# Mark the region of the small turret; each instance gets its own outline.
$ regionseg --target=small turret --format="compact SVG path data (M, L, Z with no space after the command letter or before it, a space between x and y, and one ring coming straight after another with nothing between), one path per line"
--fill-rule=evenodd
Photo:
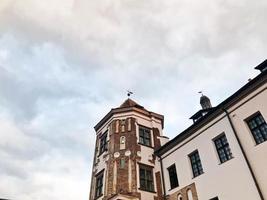
M202 107L202 109L208 109L212 108L211 102L209 98L206 96L202 94L201 98L200 99L200 103Z
M202 94L202 96L200 98L200 102L202 109L200 110L191 117L189 118L192 119L194 123L201 119L204 116L210 111L212 110L212 105L210 99L206 96L201 93L203 92L198 92Z

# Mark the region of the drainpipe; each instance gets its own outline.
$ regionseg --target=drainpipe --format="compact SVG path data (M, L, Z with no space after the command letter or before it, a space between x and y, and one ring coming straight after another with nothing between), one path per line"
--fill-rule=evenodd
M162 180L163 184L163 191L164 195L163 193L163 199L166 200L166 190L165 185L164 172L162 160L161 156L159 156L160 165L161 169Z
M231 127L233 131L238 143L242 153L245 159L246 163L248 167L254 182L257 190L259 194L261 200L265 200L261 190L259 186L259 184L254 173L252 169L252 167L249 161L245 151L241 143L240 139L238 135L235 127L230 116L229 112L225 109L223 108L222 110L225 112Z

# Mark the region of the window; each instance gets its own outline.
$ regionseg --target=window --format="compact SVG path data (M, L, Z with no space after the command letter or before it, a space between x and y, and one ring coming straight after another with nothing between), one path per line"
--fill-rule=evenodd
M125 165L125 159L123 158L121 159L120 160L120 168L123 169L124 169Z
M194 198L193 199L193 194L190 188L189 190L188 188L187 192L187 196L188 200L193 200Z
M263 117L260 113L255 114L253 117L248 120L247 121L249 127L252 133L255 140L256 144L259 144L267 140L267 125Z
M223 163L231 159L232 158L233 158L229 144L225 135L226 134L223 134L218 137L214 139L214 141L219 158L221 163Z
M178 185L178 180L176 171L176 167L174 163L173 165L172 165L168 168L170 183L171 189L176 188L174 187L178 187L179 183Z
M139 143L147 146L151 146L151 138L150 129L145 127L140 126L139 129Z
M107 143L108 145L107 140L107 132L102 135L104 136L101 136L100 141L100 150L99 154L100 156L103 152L107 151Z
M96 174L96 187L95 194L95 198L99 198L102 194L103 186L103 179L104 171L100 172L97 176Z
M143 190L147 191L154 192L153 175L153 168L149 166L143 165L139 165L140 171L139 170L140 176L140 189Z
M120 139L120 150L127 148L126 147L126 137L125 136L121 136Z
M193 174L194 177L196 177L204 173L203 170L202 165L198 151L197 150L195 151L189 155L190 160Z

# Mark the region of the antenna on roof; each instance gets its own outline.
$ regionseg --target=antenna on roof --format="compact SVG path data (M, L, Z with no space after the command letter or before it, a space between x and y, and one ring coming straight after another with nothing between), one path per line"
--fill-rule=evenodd
M127 96L130 97L133 93L134 92L130 92L132 91L127 90Z

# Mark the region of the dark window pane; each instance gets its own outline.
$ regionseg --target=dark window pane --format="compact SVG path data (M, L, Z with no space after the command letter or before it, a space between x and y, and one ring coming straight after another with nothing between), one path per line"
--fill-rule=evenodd
M259 144L266 141L267 139L267 125L263 117L259 112L258 114L254 116L254 117L247 121L248 123L248 125L255 140L256 144Z
M151 138L150 129L140 126L139 129L139 143L147 146L151 146Z
M233 157L232 154L227 138L226 137L224 133L223 135L222 135L214 140L215 145L218 153L219 158L221 162L221 163L225 162L229 160Z
M194 177L196 177L202 174L203 172L202 164L200 158L198 151L197 151L193 152L193 153L189 155L190 160L193 174Z
M100 142L100 150L99 154L101 154L106 151L107 151L107 144L108 146L107 139L107 131L102 137L101 135Z
M96 176L96 187L95 194L95 198L97 198L102 195L103 183L103 171L102 173Z
M178 185L178 180L177 176L176 169L175 165L173 165L168 168L169 174L170 183L171 189L172 189L178 186L179 184Z
M154 191L153 178L153 171L151 167L140 165L140 171L139 169L140 177L140 189L142 189L148 191Z

